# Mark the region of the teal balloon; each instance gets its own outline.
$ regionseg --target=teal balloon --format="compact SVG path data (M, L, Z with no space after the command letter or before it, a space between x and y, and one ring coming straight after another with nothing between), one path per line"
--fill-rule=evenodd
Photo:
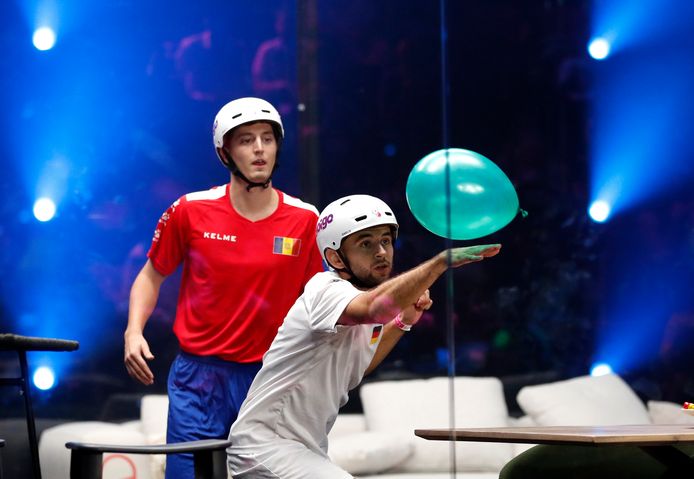
M501 169L489 159L475 152L463 149L451 148L434 151L423 158L411 170L406 187L406 196L409 207L416 219L428 230L440 236L456 240L467 240L479 238L495 232L507 225L519 213L519 201L515 190L511 182ZM447 215L447 201L450 201L450 226ZM446 172L447 164L449 173L447 178Z

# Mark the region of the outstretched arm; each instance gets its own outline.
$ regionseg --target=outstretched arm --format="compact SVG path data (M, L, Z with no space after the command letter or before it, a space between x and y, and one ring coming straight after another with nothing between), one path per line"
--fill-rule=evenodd
M371 362L365 371L365 375L371 372L381 363L403 336L406 333L396 325L394 319L384 326L384 331L376 351ZM429 309L433 303L429 296L429 290L426 290L424 294L419 298L415 304L404 310L400 318L403 324L411 326L417 323L424 311Z
M131 288L130 297L128 324L124 336L124 360L125 366L130 376L146 385L153 384L154 377L146 361L154 359L148 344L143 335L144 327L155 307L158 299L160 287L166 277L158 272L148 260L136 278Z
M461 247L443 251L429 260L410 270L386 281L375 288L357 296L349 303L338 323L343 324L350 324L370 322L385 324L408 307L414 304L424 293L450 266L455 268L470 263L480 261L488 257L496 256L502 246L498 244Z

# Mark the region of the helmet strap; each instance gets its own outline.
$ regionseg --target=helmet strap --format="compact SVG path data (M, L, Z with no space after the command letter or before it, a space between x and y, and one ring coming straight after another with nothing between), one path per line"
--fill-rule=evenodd
M264 189L268 188L272 178L272 174L276 168L277 162L274 164L273 171L266 181L262 183L258 182L253 182L246 178L236 165L231 156L226 150L222 148L223 153L226 160L226 165L233 175L239 178L247 183L246 189L249 193L252 188L257 187Z
M247 183L246 190L250 192L251 188L258 187L264 189L268 188L271 181L271 176L265 182L261 183L257 182L253 182L249 180L241 173L239 169L235 167L232 171L231 169L232 174Z
M342 261L345 267L341 269L333 268L337 271L341 271L347 273L352 277L348 281L358 288L370 289L376 286L372 284L369 284L361 279L353 272L345 255L344 256L339 248L336 252Z

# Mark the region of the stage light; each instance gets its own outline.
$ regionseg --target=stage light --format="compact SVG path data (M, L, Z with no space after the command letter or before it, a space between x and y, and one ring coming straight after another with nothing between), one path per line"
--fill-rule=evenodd
M55 33L51 28L47 27L42 27L35 30L32 38L34 46L39 50L42 51L50 50L54 46L56 41L56 37Z
M612 367L606 363L597 363L592 366L590 373L591 376L602 376L614 373L613 372Z
M588 213L592 220L599 223L603 223L608 219L611 212L611 207L606 201L598 200L593 202L590 206Z
M609 56L611 48L610 42L606 38L598 37L591 40L588 46L588 51L590 55L593 59L599 60L603 60Z
M41 222L46 222L51 220L55 216L56 210L56 206L54 202L49 198L43 197L36 200L33 207L33 213L36 219Z
M55 377L54 373L50 367L43 366L36 369L33 376L33 382L36 387L41 390L47 390L51 388L55 385Z

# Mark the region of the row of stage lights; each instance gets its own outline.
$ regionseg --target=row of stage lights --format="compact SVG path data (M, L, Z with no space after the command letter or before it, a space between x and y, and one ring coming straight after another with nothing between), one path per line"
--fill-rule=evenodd
M35 30L32 39L34 47L40 51L44 51L52 49L56 42L56 35L53 29L49 27L42 27ZM609 56L611 48L611 44L606 38L600 37L596 37L589 42L588 47L588 53L593 59L600 60L604 60Z
M32 41L35 48L40 51L46 51L52 49L56 42L56 33L52 28L44 26L36 29L33 34ZM52 199L45 197L41 197L36 200L33 207L33 212L34 216L38 221L43 222L51 221L56 213L56 204ZM37 383L37 387L42 389ZM36 385L36 377L34 381ZM46 384L44 379L43 384Z
M42 366L36 369L32 377L33 382L36 387L41 390L49 390L56 384L56 380L54 372L49 366ZM611 366L605 363L597 363L591 367L590 374L592 376L601 376L613 373Z
M39 222L46 222L52 220L56 213L56 204L52 199L44 197L36 200L33 210L34 216ZM41 27L36 29L33 35L33 43L36 49L43 51L52 49L56 41L56 33L49 27ZM597 60L604 60L609 56L611 45L608 39L601 37L595 37L589 43L587 49L590 56ZM599 200L591 204L589 208L588 213L592 220L598 222L603 222L607 220L611 211L610 205L606 201Z
M611 42L607 39L603 37L595 37L588 43L587 50L591 58L599 61L604 60L609 56L611 49ZM607 221L611 212L611 205L606 201L598 199L593 202L589 207L588 212L590 218L594 221L600 223Z

